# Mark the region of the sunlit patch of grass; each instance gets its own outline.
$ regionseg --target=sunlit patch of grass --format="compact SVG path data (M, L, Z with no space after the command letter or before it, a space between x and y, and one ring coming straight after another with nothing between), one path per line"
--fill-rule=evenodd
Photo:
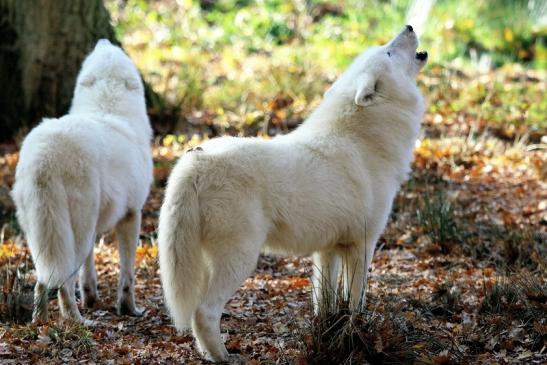
M64 327L58 327L54 326L49 328L47 333L54 343L64 347L70 346L72 348L78 351L87 351L94 345L93 334L87 327L82 324L75 322L68 322Z
M547 103L543 97L545 72L531 72L520 65L509 64L495 71L479 71L472 69L456 69L434 64L425 76L423 86L428 99L437 101L429 104L429 113L447 124L456 125L462 124L460 128L472 127L477 132L482 132L488 129L505 138L510 139L525 135L536 142L547 129L547 123L544 116L547 111Z
M51 345L60 350L69 348L76 354L88 352L96 344L93 338L93 333L86 327L82 324L72 321L66 321L60 324L55 324L38 326L30 324L16 328L13 332L13 336L22 340L28 340L33 341L38 340L47 345Z

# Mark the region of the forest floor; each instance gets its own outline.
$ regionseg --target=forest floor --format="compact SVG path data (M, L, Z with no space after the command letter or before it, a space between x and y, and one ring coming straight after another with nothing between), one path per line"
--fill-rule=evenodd
M310 314L310 258L261 256L256 270L226 306L221 325L229 351L248 356L249 364L270 363L337 363L349 356L356 362L385 363L543 363L547 362L547 278L545 274L547 208L546 163L544 151L526 143L509 142L486 136L474 140L461 137L427 138L427 131L417 145L413 175L396 198L390 223L378 244L368 285L366 311L350 325L352 342L347 339L336 340L343 334L327 328ZM97 328L87 328L71 323L58 323L57 299L52 296L50 323L38 326L26 322L30 316L33 279L32 262L12 213L3 226L0 256L2 293L0 339L0 363L104 363L121 364L206 363L196 351L192 335L176 333L165 309L159 277L155 232L165 181L171 166L187 145L170 146L156 145L154 149L156 181L143 213L141 241L137 255L137 303L147 310L142 318L116 316L114 309L118 271L118 257L115 238L108 234L95 248L101 303L96 310L83 310L83 315L98 322ZM17 158L16 146L3 146L0 168L3 186L11 187ZM435 125L434 117L427 115L424 126L425 131Z
M313 318L310 303L312 263L307 257L261 255L256 270L226 306L221 325L228 351L245 355L249 364L276 363L310 363L339 364L350 358L352 363L494 364L547 363L547 279L545 262L547 255L547 163L545 125L527 129L527 112L535 104L537 120L545 105L545 74L521 69L471 76L434 66L420 81L432 106L425 117L422 136L416 145L413 173L396 198L389 223L377 246L367 291L367 310L350 316L344 308L329 318ZM101 302L95 310L81 309L84 316L99 323L94 329L58 321L57 300L52 294L50 322L39 326L28 323L32 309L32 289L35 278L29 252L5 193L12 187L18 156L16 144L0 146L0 286L0 364L40 364L63 363L131 364L208 363L198 355L192 335L176 333L163 302L157 259L156 230L166 179L178 156L201 139L171 136L157 139L154 145L155 182L143 213L141 241L137 254L136 302L147 311L142 318L117 316L114 309L118 272L117 242L111 234L102 238L95 248ZM288 129L286 107L297 108L290 98L282 95L270 102L263 113L271 129L255 125L241 133L253 135L265 131L271 135ZM209 126L228 114L195 113L188 119ZM298 123L309 110L303 109L292 122ZM504 123L489 123L496 116Z

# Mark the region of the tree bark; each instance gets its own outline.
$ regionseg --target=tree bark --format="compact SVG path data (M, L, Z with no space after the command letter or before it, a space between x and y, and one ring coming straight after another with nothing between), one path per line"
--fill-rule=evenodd
M27 129L44 117L58 117L66 113L70 105L76 77L84 57L93 47L98 39L107 38L116 43L108 12L105 7L102 0L0 0L0 141L10 139L20 129Z

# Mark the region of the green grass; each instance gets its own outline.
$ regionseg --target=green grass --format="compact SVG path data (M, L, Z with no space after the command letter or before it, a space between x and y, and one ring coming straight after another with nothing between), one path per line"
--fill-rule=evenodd
M51 343L57 350L70 349L76 354L88 352L95 344L92 332L82 324L76 322L68 321L62 324L49 325L40 327L30 324L22 326L15 330L14 335L17 338L28 341L34 341L40 339Z
M448 253L451 249L452 245L459 242L460 240L452 203L443 191L433 194L426 193L421 205L416 212L418 222L423 229L424 233L430 236L434 244L438 245L441 249L441 253Z

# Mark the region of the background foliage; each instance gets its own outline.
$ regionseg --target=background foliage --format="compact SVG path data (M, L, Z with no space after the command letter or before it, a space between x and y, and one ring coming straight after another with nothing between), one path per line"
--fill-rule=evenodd
M430 60L426 73L440 76L438 85L428 91L431 112L438 112L447 116L466 110L499 127L513 129L524 124L536 131L545 131L546 100L542 96L546 85L517 77L524 67L543 71L547 66L547 5L540 1L478 0L440 1L315 1L241 0L197 1L181 0L177 1L109 0L107 4L111 12L119 38L138 64L146 79L165 100L151 104L154 116L175 115L174 126L182 118L194 118L217 126L224 132L232 127L232 133L255 133L263 123L296 124L319 102L325 89L358 53L369 46L384 43L400 30L403 24L412 23L421 35L421 48L429 50ZM492 68L497 69L497 73L477 82L476 73L484 74ZM518 78L508 85L505 77ZM462 76L468 76L469 80L459 82Z

